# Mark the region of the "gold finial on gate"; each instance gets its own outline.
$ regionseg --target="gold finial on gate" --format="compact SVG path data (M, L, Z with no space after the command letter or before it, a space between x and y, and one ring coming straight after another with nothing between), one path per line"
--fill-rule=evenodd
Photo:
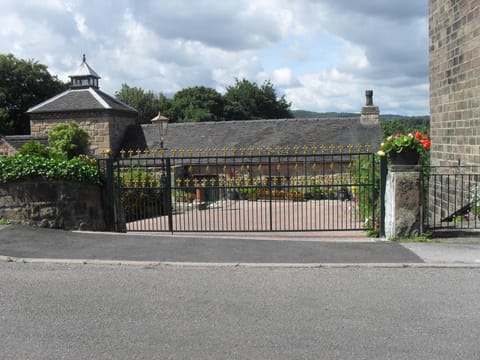
M268 155L271 155L273 149L270 145L268 146L267 146L266 150Z
M188 148L187 151L187 152L190 158L191 157L193 156L193 149L192 148Z
M276 149L277 155L281 155L282 153L282 147L278 145L277 147L276 145Z
M211 187L215 186L216 179L212 177L209 181L210 181L210 185Z
M252 156L253 156L254 150L254 148L250 146L248 149L249 155Z
M334 146L333 144L329 146L330 153L332 153L332 155L335 151L335 144Z
M308 151L309 147L305 144L303 147L303 151L305 155L309 152Z
M201 148L197 148L196 151L198 156L200 157L203 151Z
M185 187L189 187L191 180L188 178L187 177L184 181L185 185Z
M245 147L241 147L240 150L241 157L242 156L244 156L246 152L246 148Z
M205 177L201 179L201 185L202 187L206 187L208 179L207 181L207 177L206 179Z
M233 146L230 150L232 155L235 156L235 155L237 151L238 150L234 147Z
M294 149L294 154L297 155L299 151L300 147L297 145L295 145L293 149Z
M371 150L371 144L365 144L365 148L366 152L370 152Z
M290 149L291 149L289 145L286 145L284 149L285 149L285 154L288 155L289 155Z
M149 150L148 149L144 149L143 153L144 153L145 156L148 156L149 154Z
M323 155L326 151L326 147L323 143L320 147L320 150Z
M171 149L172 158L173 157L175 157L177 152L177 149Z
M123 148L120 152L121 158L124 158L126 153L126 152Z
M205 150L205 152L206 156L210 156L211 152L211 148L209 147L208 146Z
M199 183L199 180L196 178L194 178L193 181L194 187L198 187Z
M153 157L156 157L157 151L157 149L152 149L151 153Z
M316 169L317 165L318 164L314 163L312 165L312 169Z
M219 151L218 147L214 147L213 152L214 150L214 155L217 156L218 156L219 152Z
M177 187L181 187L182 179L178 178L176 180Z
M317 153L318 147L317 145L313 145L312 148L312 153L315 154Z
M342 144L338 145L338 151L341 153L343 153L345 148L346 147Z
M135 152L137 156L141 156L140 155L142 151L138 148L137 149Z
M132 149L129 149L128 151L129 157L132 157L134 152Z

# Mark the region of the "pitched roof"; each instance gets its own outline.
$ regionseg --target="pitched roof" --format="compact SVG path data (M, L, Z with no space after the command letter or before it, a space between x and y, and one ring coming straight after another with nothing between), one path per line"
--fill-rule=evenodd
M45 146L48 146L48 138L46 137L33 137L30 135L14 135L10 136L7 136L3 137L4 141L8 143L11 147L17 150L30 141L34 140L38 141Z
M171 149L189 148L194 149L233 147L255 147L280 146L284 147L323 145L363 145L370 144L375 150L382 139L382 132L379 124L371 125L361 124L358 116L354 118L299 119L254 120L244 121L185 123L172 123L168 125L167 133L164 137L164 147ZM125 150L133 150L158 149L160 145L158 125L146 124L139 126L133 126L127 131L121 148Z
M85 55L83 55L82 63L79 66L74 72L73 74L69 75L69 77L94 77L100 80L100 76L87 64Z
M51 98L29 109L27 113L33 114L37 113L56 112L90 110L101 110L108 109L124 111L135 113L137 112L135 109L115 98L101 91L101 90L90 87L88 88L70 89Z

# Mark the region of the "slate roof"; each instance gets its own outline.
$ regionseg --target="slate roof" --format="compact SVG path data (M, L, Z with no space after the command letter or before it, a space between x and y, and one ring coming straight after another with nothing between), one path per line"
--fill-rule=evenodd
M88 110L103 110L107 109L124 111L134 113L138 112L135 109L115 98L101 91L101 90L90 87L88 88L74 89L70 89L51 98L29 109L26 113L30 114L52 112L64 112Z
M233 147L261 147L292 146L350 145L372 145L372 149L376 149L382 140L382 132L379 124L373 125L362 125L358 116L353 118L302 119L253 120L243 121L184 123L172 123L168 125L167 133L164 139L164 147L171 149L189 148L196 149L214 148ZM158 126L151 124L139 125L128 128L121 148L125 150L133 150L158 149L160 145Z
M23 145L32 140L34 140L38 141L45 146L48 146L48 138L46 137L33 137L30 135L14 135L10 136L7 136L3 137L4 141L6 142L12 147L17 150L21 148Z

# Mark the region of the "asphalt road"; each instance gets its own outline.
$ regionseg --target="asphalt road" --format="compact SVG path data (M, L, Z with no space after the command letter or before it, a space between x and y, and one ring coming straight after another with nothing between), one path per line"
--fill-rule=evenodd
M183 237L173 236L151 236L118 234L84 233L18 226L11 225L0 229L0 255L21 258L80 259L171 262L218 263L365 263L421 263L422 259L409 250L397 243L385 242L342 242L294 241L250 240L247 234L239 234L239 238L235 239L197 237L195 234Z
M480 346L478 340L480 333L480 268L324 268L306 269L141 267L0 263L0 359L244 359L480 359Z

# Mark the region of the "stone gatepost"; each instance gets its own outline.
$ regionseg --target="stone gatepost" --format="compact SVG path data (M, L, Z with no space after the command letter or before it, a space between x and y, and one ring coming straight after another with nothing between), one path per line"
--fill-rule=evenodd
M423 191L423 177L422 166L414 165L391 165L388 169L386 184L385 199L385 235L387 239L406 238L417 237L423 233L423 204L424 200Z

